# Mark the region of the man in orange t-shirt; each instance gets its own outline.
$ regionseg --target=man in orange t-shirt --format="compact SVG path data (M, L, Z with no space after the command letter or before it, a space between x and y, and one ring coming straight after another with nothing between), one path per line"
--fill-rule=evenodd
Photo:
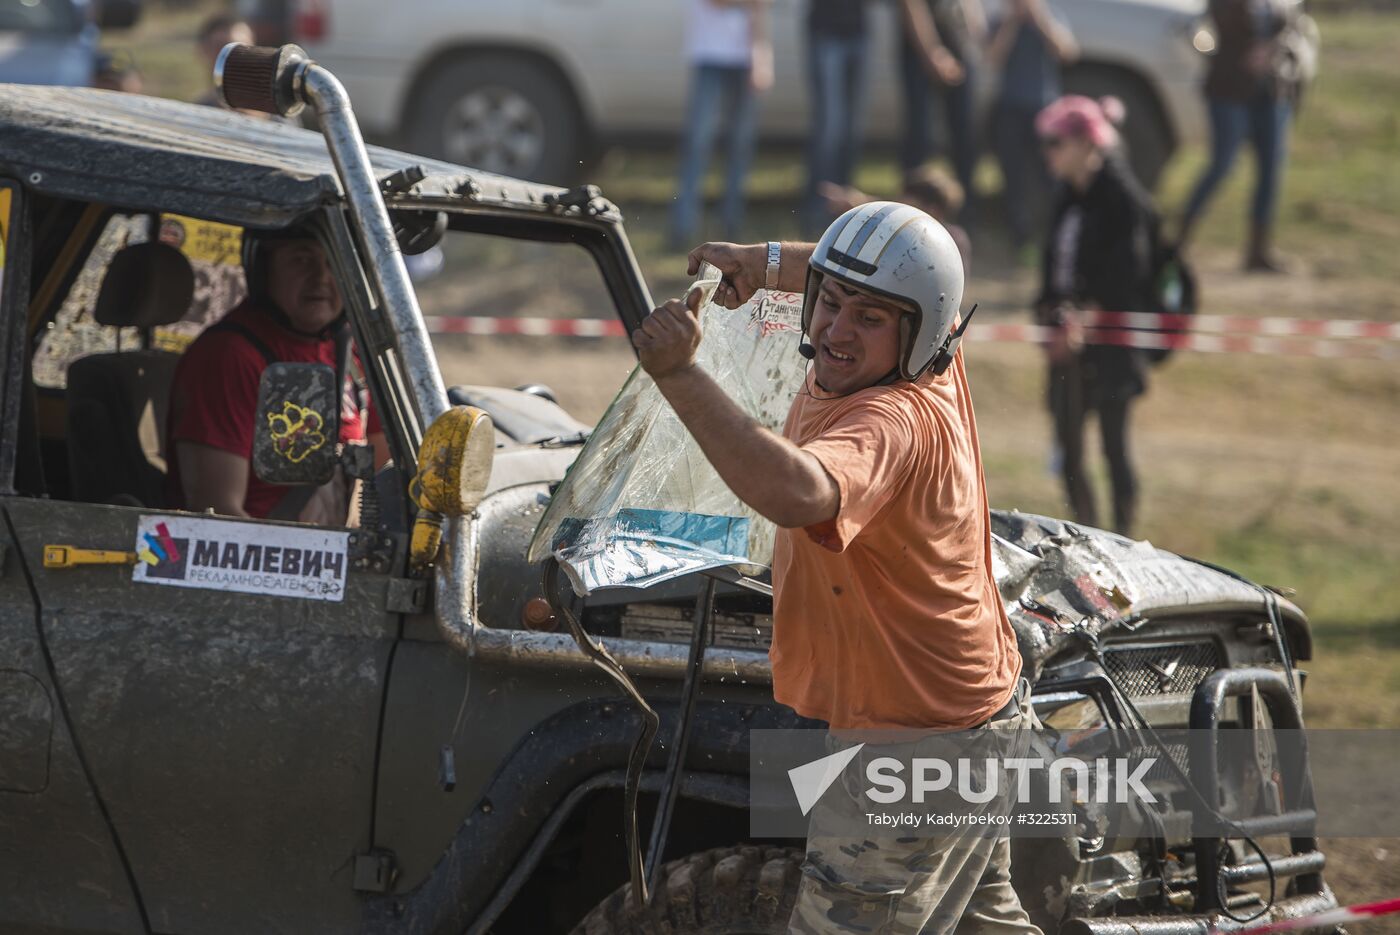
M841 215L816 246L705 244L691 253L692 274L707 260L725 275L716 300L735 308L761 288L805 292L802 353L814 363L780 436L755 423L694 360L701 336L694 295L657 308L632 337L642 363L725 482L740 498L779 527L773 565L774 631L771 652L775 698L805 716L825 720L833 730L946 730L1033 725L1017 644L993 577L988 505L970 396L959 345L963 260L944 227L907 205L875 201ZM962 920L999 931L1035 932L1009 883L1009 839L956 832L933 838L900 838L875 855L859 839L819 838L852 805L831 794L817 806L791 932L949 931Z

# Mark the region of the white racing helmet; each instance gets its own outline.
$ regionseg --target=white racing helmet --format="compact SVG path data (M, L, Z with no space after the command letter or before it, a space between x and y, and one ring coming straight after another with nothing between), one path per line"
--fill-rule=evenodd
M931 368L940 375L951 362L966 322L954 333L954 321L961 307L964 285L963 260L950 234L940 223L922 211L905 204L883 201L856 206L830 224L815 248L810 263L802 316L804 334L810 330L814 305L824 277L830 276L848 285L891 300L908 310L901 320L898 376L913 381Z

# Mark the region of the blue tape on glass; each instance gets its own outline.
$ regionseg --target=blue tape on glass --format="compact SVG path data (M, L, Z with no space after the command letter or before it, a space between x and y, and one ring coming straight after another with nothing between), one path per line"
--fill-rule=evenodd
M611 516L587 520L573 518L562 521L553 542L553 552L578 594L585 595L599 588L624 586L645 587L711 568L748 564L749 518L673 511L625 509Z
M555 550L604 545L607 539L624 539L635 545L639 544L660 550L705 551L736 561L747 561L750 520L746 517L723 516L674 511L623 509L613 516L598 520L564 519L552 544Z

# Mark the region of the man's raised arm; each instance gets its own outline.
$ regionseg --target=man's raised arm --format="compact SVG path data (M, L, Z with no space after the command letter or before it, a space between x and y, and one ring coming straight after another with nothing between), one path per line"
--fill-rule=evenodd
M699 296L697 289L683 302L674 299L654 311L632 337L643 365L727 486L748 505L781 527L797 528L829 521L839 513L839 488L816 457L763 426L740 409L714 379L694 361L702 333L697 315ZM761 244L757 249L730 244L706 244L691 253L692 274L703 260L713 263L727 278L715 297L723 303L735 308L763 286L767 249ZM801 291L805 283L806 260L812 249L810 245L784 245L782 271L774 287L786 291Z
M736 308L748 301L756 291L766 287L768 244L744 245L720 242L704 243L690 252L688 259L688 273L696 276L702 262L708 262L721 272L723 280L715 295L715 301L727 308ZM777 291L802 293L805 289L808 267L815 245L810 243L786 243L781 243L780 264L772 286Z

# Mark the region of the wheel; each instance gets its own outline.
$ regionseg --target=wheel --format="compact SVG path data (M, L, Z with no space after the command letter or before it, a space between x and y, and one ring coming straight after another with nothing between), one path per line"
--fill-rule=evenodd
M594 908L575 928L572 935L779 935L785 933L797 892L803 855L800 850L776 847L740 846L702 851L663 865L652 906L639 910L632 905L630 884L623 886Z
M497 53L487 53L449 62L433 71L415 94L406 130L410 150L470 167L536 181L564 183L572 178L584 152L583 121L569 88L546 67L527 58Z
M1153 191L1174 149L1171 133L1156 95L1136 74L1116 68L1089 65L1071 69L1065 77L1066 93L1080 94L1097 99L1109 95L1117 96L1125 105L1126 117L1120 130L1124 143L1127 158L1135 176L1145 189Z

